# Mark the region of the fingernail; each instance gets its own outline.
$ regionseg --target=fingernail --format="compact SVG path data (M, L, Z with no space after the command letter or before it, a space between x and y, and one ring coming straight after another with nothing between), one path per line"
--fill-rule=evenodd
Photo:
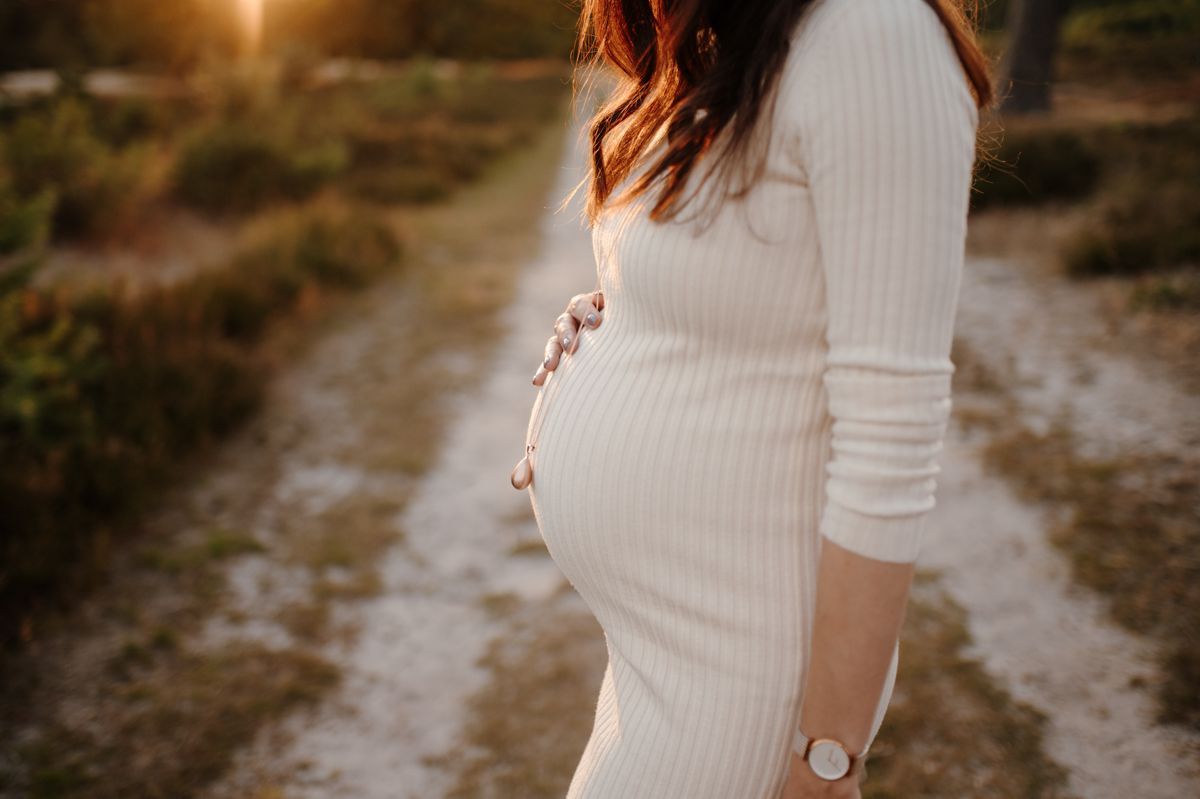
M594 313L588 313L585 318L585 323L593 327L595 326L597 318Z
M569 350L571 344L572 338L569 334L563 337L563 346L564 350Z
M543 366L548 369L550 365L551 361L551 357L547 355L543 362Z
M535 374L532 381L531 381L533 385L537 385L537 380L541 373L541 370L538 370Z

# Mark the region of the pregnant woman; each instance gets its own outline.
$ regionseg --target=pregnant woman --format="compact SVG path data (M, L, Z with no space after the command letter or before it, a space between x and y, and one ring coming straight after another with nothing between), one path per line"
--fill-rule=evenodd
M916 559L935 496L935 474L951 407L951 345L964 257L966 221L980 110L992 101L992 83L965 14L948 0L585 0L581 40L617 71L621 84L591 122L590 218L600 288L575 298L561 318L533 383L540 387L513 485L527 489L548 551L604 629L608 657L590 735L569 787L568 799L785 799L859 796L866 754L882 723L896 681L900 632Z

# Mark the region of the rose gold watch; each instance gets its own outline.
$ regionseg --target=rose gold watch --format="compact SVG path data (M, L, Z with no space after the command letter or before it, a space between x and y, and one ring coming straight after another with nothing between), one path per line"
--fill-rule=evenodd
M797 728L792 748L819 778L829 781L835 781L852 774L857 776L863 772L870 745L858 755L852 755L841 742L830 738L822 738L810 739Z

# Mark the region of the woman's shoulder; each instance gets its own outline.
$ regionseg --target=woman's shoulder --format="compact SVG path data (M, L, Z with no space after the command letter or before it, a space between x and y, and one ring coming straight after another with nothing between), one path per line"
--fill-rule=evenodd
M813 157L813 148L841 147L837 140L850 136L861 147L871 147L872 138L927 133L929 138L972 149L979 114L968 78L958 55L950 32L928 0L813 0L793 33L778 90L775 123L787 144L786 152L803 165Z
M865 34L894 38L898 37L931 36L948 39L947 33L929 0L812 0L793 33L792 44L801 50L819 46L819 42L839 41L844 43L848 40L852 42Z
M899 92L910 92L931 82L953 94L965 105L975 106L968 83L949 30L928 0L813 0L793 30L782 80L785 104L803 104L814 92L838 94L846 102Z

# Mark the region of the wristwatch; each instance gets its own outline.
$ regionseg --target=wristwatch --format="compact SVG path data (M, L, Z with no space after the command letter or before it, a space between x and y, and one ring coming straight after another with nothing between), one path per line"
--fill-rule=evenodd
M826 738L810 739L797 728L794 740L793 749L818 777L828 781L838 780L850 774L859 775L864 771L866 759L870 745L858 755L851 755L842 743L834 739Z

